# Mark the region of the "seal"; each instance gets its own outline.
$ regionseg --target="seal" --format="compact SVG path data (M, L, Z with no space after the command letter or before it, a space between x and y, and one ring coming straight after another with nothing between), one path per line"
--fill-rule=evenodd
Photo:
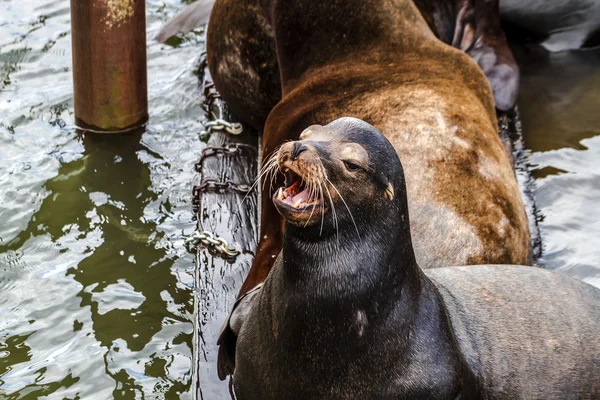
M326 123L344 116L351 116L368 122L384 133L399 154L405 166L413 239L417 260L424 269L454 265L499 264L531 264L528 222L511 163L498 136L493 97L485 76L469 55L438 40L411 0L379 0L367 3L357 0L338 2L295 2L291 4L278 0L265 0L258 5L252 0L218 0L213 7L207 34L207 55L210 72L223 98L237 115L264 117L263 154L268 157L287 141L297 139L302 131L310 125ZM260 241L251 267L237 297L241 300L247 292L265 280L282 245L283 221L270 198L269 186L265 185L261 199ZM235 332L226 325L221 336L219 375L223 379L231 370L230 365L235 345ZM275 78L269 74L268 62L277 64L281 97L272 109L263 106L274 99L256 93L275 89ZM268 90L253 92L260 84Z
M553 52L600 46L600 2L596 0L571 0L566 2L559 0L534 0L530 1L510 0L502 0L500 4L500 11L502 20L508 27L509 31L517 29L517 39L521 40L529 34L547 50Z
M593 399L600 395L600 291L590 285L546 270L512 265L491 265L420 270L412 246L406 188L402 166L393 146L373 127L357 119L343 118L324 126L308 127L298 141L285 143L277 153L277 168L288 177L285 185L275 193L273 201L285 220L284 246L241 328L238 341L233 385L236 399L398 399L419 398L442 399L526 398L551 399Z

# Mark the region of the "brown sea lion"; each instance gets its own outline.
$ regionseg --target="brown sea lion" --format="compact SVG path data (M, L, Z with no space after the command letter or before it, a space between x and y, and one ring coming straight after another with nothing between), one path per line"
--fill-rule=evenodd
M530 243L527 220L511 164L498 137L492 93L483 73L466 54L441 42L432 32L411 0L395 0L328 2L307 2L263 1L259 5L249 0L219 0L213 8L207 39L208 63L215 83L233 111L258 124L265 118L263 153L268 156L287 140L294 139L309 125L328 122L347 115L367 121L382 131L394 146L405 166L414 245L418 263L424 268L477 264L530 264ZM262 193L261 238L252 267L239 293L240 300L251 289L265 280L281 247L283 224L266 188ZM226 325L221 338L220 377L231 373L236 330ZM260 86L273 93L280 87L283 98L268 112L268 98L250 90ZM279 78L269 73L273 61L278 66ZM248 87L236 81L249 74ZM245 92L251 101L244 105ZM269 58L270 52L276 52L276 59ZM242 306L238 312L247 312Z
M442 41L464 51L472 57L483 70L491 86L496 106L500 110L507 110L513 107L517 98L519 82L519 70L508 44L500 22L498 0L413 0L434 33ZM217 23L225 22L225 27L238 23L238 33L244 34L221 36L228 42L224 45L217 45L233 58L234 64L238 64L229 73L233 73L230 80L234 85L230 87L227 82L222 82L221 86L227 85L227 92L238 93L240 82L250 98L246 98L239 114L244 115L246 120L262 131L268 112L274 105L273 98L279 99L281 92L277 65L268 60L275 60L276 55L272 38L272 30L267 20L256 10L260 2L251 2L231 3L225 14L213 19ZM209 15L215 0L198 0L189 5L163 27L156 37L159 42L164 42L169 38L179 32L188 32L197 27L208 22ZM251 31L253 35L247 43L237 42ZM239 7L250 7L248 15L239 12ZM236 100L241 100L244 96L231 95ZM259 76L261 80L247 79ZM264 80L268 74L270 79ZM235 49L233 53L228 52Z
M400 399L596 399L600 397L600 290L590 285L546 270L512 265L491 265L420 270L411 243L411 224L402 167L394 148L374 127L354 118L342 118L327 125L307 127L299 141L283 144L276 157L278 169L287 175L287 182L272 198L285 221L283 248L267 280L257 294L239 334L233 385L237 400Z

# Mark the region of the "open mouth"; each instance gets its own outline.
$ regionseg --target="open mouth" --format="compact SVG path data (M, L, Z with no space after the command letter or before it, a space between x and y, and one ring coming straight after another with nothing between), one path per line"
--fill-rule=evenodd
M302 178L298 174L288 168L285 173L285 187L280 188L275 195L275 199L289 207L298 210L313 209L322 203L320 197L313 198L317 193L313 191L313 194Z

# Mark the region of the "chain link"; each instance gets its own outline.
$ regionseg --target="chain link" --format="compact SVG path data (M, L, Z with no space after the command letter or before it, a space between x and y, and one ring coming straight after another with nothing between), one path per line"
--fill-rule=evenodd
M225 131L230 134L235 135L240 135L243 131L243 127L241 123L235 122L231 122L218 118L217 119L208 121L203 124L203 129L200 134L201 138L206 138L214 131Z
M225 239L218 237L207 231L203 231L201 232L197 230L189 237L185 240L184 244L189 253L193 253L198 250L199 247L208 249L211 254L215 254L224 258L229 261L233 261L231 260L241 253L236 249L228 244Z
M233 135L240 135L243 131L243 125L238 122L231 122L219 117L223 116L222 103L215 101L221 98L214 84L204 76L204 95L205 99L202 106L207 115L211 119L203 123L203 129L200 134L201 140L206 140L215 131L224 131ZM199 221L197 230L185 240L185 247L190 252L195 252L202 248L206 248L211 255L223 258L229 262L233 262L236 256L240 254L238 250L228 244L227 241L207 231L202 230L202 226ZM203 178L199 185L195 185L192 190L192 206L195 214L200 213L201 203L201 197L203 193L220 193L230 190L244 194L249 193L252 188L248 185L235 183L229 180L224 181L208 178ZM206 158L214 156L218 154L233 155L241 153L243 148L252 148L244 144L230 144L223 147L208 146L204 148L198 161L195 165L195 170L202 175L203 165ZM203 72L206 68L206 58L203 56L198 70ZM201 216L198 216L200 222Z
M198 161L195 165L195 170L200 173L202 173L204 159L214 156L218 154L230 155L241 154L244 147L245 148L253 148L247 145L241 144L231 144L224 147L220 147L208 146L204 148Z
M205 100L203 107L207 112L216 99L220 99L221 97L217 90L216 90L215 86L213 82L208 81L205 84L204 92Z
M229 180L225 181L220 181L216 179L206 178L201 181L199 185L193 186L192 193L192 204L194 213L198 213L200 208L201 196L202 193L221 193L230 190L242 194L248 194L252 188L251 186L244 184L238 184Z

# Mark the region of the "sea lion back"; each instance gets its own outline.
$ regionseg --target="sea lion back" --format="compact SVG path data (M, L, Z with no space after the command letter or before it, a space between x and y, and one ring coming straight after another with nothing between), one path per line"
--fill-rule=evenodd
M473 372L482 390L486 393L494 393L498 398L555 399L591 399L600 397L600 291L590 285L559 274L536 268L515 266L481 266L444 268L426 271L426 275L435 283L446 305L450 322L460 349Z

